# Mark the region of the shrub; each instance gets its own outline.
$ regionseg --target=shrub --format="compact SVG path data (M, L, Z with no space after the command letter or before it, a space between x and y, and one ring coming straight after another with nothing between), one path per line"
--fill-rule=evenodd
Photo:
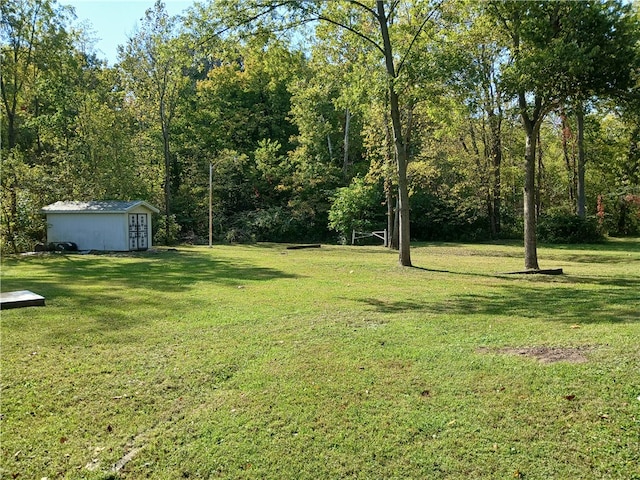
M604 236L595 217L584 218L568 212L562 211L551 211L539 219L537 230L538 240L545 243L590 243L599 242L604 240Z
M360 177L352 179L350 186L339 188L335 196L334 201L329 212L329 226L339 234L345 242L350 237L353 230L362 231L371 231L385 222L384 217L385 210L381 207L383 200L381 189L375 184L368 183Z
M247 238L245 242L249 239L252 241L273 241L277 242L288 241L295 235L295 231L297 226L289 211L286 208L276 206L266 209L243 212L234 217L234 221L235 227L246 234Z
M615 236L636 236L640 235L640 195L630 193L625 195L620 195L607 210L603 206L604 214L604 223L609 233Z
M172 245L178 243L181 228L176 219L176 215L169 215L169 238L167 238L167 231L166 227L167 223L167 216L161 214L156 217L154 226L153 241L154 245Z
M454 201L442 199L425 191L415 192L411 199L411 237L421 241L482 241L490 239L490 228L488 218L479 214L474 205L460 204Z

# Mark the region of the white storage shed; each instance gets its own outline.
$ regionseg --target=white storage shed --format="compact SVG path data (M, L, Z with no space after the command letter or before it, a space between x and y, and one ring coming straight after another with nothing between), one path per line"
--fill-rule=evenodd
M152 246L152 228L151 213L159 213L158 209L144 201L60 201L42 208L41 213L46 214L47 228L47 239L48 243L71 242L76 244L79 250L120 251L131 251L146 250Z

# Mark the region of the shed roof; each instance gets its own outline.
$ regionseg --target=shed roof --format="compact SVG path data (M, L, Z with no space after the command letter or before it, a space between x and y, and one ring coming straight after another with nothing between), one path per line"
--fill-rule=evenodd
M155 213L159 213L159 209L144 201L140 200L126 201L111 200L109 201L59 201L44 207L40 211L44 213L126 213L139 206L143 206Z

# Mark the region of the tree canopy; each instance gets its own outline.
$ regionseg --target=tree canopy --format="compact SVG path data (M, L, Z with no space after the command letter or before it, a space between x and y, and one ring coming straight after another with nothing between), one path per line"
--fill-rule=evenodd
M179 17L170 17L160 0L149 8L139 28L119 50L119 63L111 67L87 49L86 34L74 19L73 9L53 0L1 1L2 190L1 235L3 249L24 251L45 240L45 227L39 208L56 200L144 199L162 208L155 240L167 244L183 241L203 243L208 234L208 174L211 165L213 178L214 234L219 241L338 241L350 238L349 228L389 229L389 248L398 248L400 265L411 266L410 243L416 240L473 240L525 238L524 267L538 269L537 246L540 222L547 231L561 215L578 216L580 227L612 235L640 235L640 34L638 4L614 0L568 2L429 0L376 1L228 0L196 3Z

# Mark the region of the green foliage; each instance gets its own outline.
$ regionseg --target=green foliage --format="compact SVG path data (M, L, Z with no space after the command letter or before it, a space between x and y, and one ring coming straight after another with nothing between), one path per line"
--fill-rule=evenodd
M329 226L339 234L343 244L350 238L352 230L361 231L368 231L380 229L384 222L382 203L382 195L378 185L367 182L365 178L355 177L349 186L338 189L329 213Z
M154 238L153 243L156 245L173 245L179 242L181 227L176 220L176 216L172 215L168 217L168 228L167 225L167 216L161 214L156 216L153 226L154 230L153 235ZM167 232L169 235L167 238Z
M254 155L257 172L264 184L261 189L264 195L268 196L266 200L278 199L280 193L286 190L286 186L282 184L291 176L293 170L292 166L287 157L281 156L282 147L279 142L267 139L260 141ZM266 201L263 197L262 202Z
M296 150L290 154L289 159L293 167L291 175L287 180L285 190L289 195L287 204L297 222L306 226L304 231L300 232L301 236L317 240L328 238L327 228L329 211L331 207L331 200L336 188L341 184L341 177L339 169L332 165L317 161L302 154L301 150Z
M504 81L509 91L515 94L521 91L532 92L548 101L554 98L561 100L569 98L587 99L595 94L621 92L628 88L632 79L630 68L634 61L634 50L639 34L637 22L632 18L630 6L618 1L598 2L544 2L540 3L510 1L490 3L488 10L497 17L500 28L506 27L517 41L512 52L513 61L504 70Z
M86 49L83 30L70 28L71 10L50 0L1 1L2 106L2 212L1 237L4 251L30 249L44 234L41 206L62 199L144 199L169 209L169 241L206 242L208 235L208 168L213 163L213 238L234 241L301 241L333 238L332 229L348 239L351 229L380 229L385 223L382 189L352 177L376 178L393 205L399 187L396 155L408 155L408 187L412 202L412 237L419 239L481 240L491 236L521 237L524 140L511 95L524 89L527 103L540 93L544 112L566 100L588 99L586 125L586 206L594 215L598 196L604 198L603 228L612 235L633 234L639 230L635 203L623 200L638 193L640 157L637 94L638 3L618 2L435 2L409 1L385 3L396 78L392 85L400 96L396 111L405 147L395 150L387 72L382 57L377 5L357 2L274 2L262 0L229 0L193 6L183 18L169 18L161 2L155 2L128 43L120 48L120 64L111 68ZM536 159L538 211L570 207L574 165L565 165L558 122L552 113L540 127L541 155ZM307 23L303 33L280 30L319 16L335 21ZM519 48L510 55L507 47L517 29ZM502 233L495 230L495 207L499 207ZM607 98L627 88L627 95Z
M257 147L259 142L266 139L277 142L286 147L290 147L290 138L296 133L296 129L287 118L291 109L289 86L294 80L301 67L301 55L289 51L280 43L274 40L263 44L255 40L248 45L240 45L232 57L219 59L219 64L210 69L206 79L197 82L197 110L194 114L199 123L197 133L201 138L201 142L211 143L216 150L233 149L245 154L251 154Z
M411 196L413 217L412 228L412 237L421 241L481 241L490 239L489 221L485 216L479 215L478 211L469 205L458 204L454 198L448 201L440 197L422 191Z
M33 250L35 243L44 242L46 238L46 225L43 217L39 212L42 200L52 198L53 183L41 166L28 165L25 160L25 156L18 148L6 152L0 160L0 169L2 173L0 177L0 248L3 253Z
M222 150L213 162L213 189L214 203L216 212L229 216L237 212L251 209L255 206L256 194L254 187L255 172L253 164L248 156L233 150Z
M640 195L629 194L611 198L604 206L604 224L610 235L621 236L635 236L640 235Z
M342 120L333 102L338 95L337 87L331 80L330 74L311 63L307 68L304 77L299 79L291 85L292 97L291 117L298 130L298 134L295 139L299 149L304 149L304 154L309 157L325 163L333 163L339 165L339 158L342 144L341 127Z
M594 161L589 166L589 182L593 194L601 196L604 229L611 235L621 236L628 235L637 235L640 230L640 214L636 200L640 191L640 119L636 110L617 112L608 114L592 123L593 128L587 132L590 146L590 160ZM598 198L594 198L591 203L596 204Z
M2 189L0 199L2 203L1 236L2 247L20 251L29 248L42 239L43 223L38 213L39 208L50 198L49 194L59 186L51 167L53 154L64 144L64 134L68 133L71 115L65 105L74 89L73 80L77 77L76 59L72 50L73 36L67 31L70 15L69 8L56 5L53 0L0 1L0 84L1 90L0 121L0 158L2 162ZM71 179L61 177L64 186Z
M603 241L604 237L602 230L594 217L584 218L560 209L553 209L540 217L537 227L538 239L544 243L593 243Z
M272 206L266 209L251 210L239 213L231 217L227 223L232 226L223 234L224 241L231 243L253 243L257 241L290 242L314 239L305 232L306 222L301 222L289 208L277 206Z

